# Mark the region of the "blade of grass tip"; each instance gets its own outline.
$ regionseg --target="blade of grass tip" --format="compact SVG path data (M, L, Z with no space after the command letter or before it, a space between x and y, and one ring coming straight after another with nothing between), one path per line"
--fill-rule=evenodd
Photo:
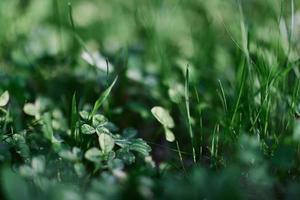
M185 103L187 118L189 133L191 140L192 144L193 160L195 164L196 162L196 155L194 141L194 136L192 128L190 112L189 101L189 66L188 64L186 68L185 85Z
M76 132L76 125L78 118L77 106L76 99L76 92L74 92L72 100L71 115L71 135L73 139L75 139L76 142L78 138L77 139Z
M112 89L116 82L118 78L118 76L117 76L112 83L101 95L97 100L94 105L92 112L90 114L89 119L91 119L91 117L95 115L97 111L103 103L107 98L111 92Z
M236 40L235 40L233 36L230 32L223 19L221 16L219 16L220 20L222 23L223 27L224 27L227 34L235 46L242 51L243 51L243 50Z
M279 57L281 53L280 48L281 50L281 44L280 46L281 41L280 36L280 25L283 15L283 0L281 0L280 3L280 9L278 17L276 23L277 23L276 32L277 36L276 45L276 49L275 47L276 51L274 52L276 52L276 56Z
M73 18L73 11L71 2L69 0L68 5L68 10L69 18L71 25L71 27L74 35L76 33L75 28L75 26Z
M240 103L244 88L246 80L246 64L245 57L243 62L242 66L243 65L241 82L238 95L238 98L235 104L234 110L231 118L230 124L230 128L232 128L234 121L236 117L236 116Z
M246 25L246 23L245 19L242 5L240 0L239 1L239 10L241 18L240 22L241 28L243 48L244 54L246 55L247 61L247 66L250 67L250 63L251 64L255 66L257 66L256 65L255 61L251 58L250 53L250 33L251 33Z
M58 0L53 0L53 14L54 20L57 24L58 26L57 33L59 37L59 42L61 46L61 51L64 52L63 39L62 29L61 14L60 12Z
M278 22L278 28L280 25L280 23L283 17L283 13L284 7L283 8L284 2L286 0L281 0L280 3L280 13L279 14L277 24Z
M225 113L227 113L228 109L226 98L223 86L220 79L219 81L218 79L219 87L220 85L221 94L221 98Z
M76 29L73 17L73 11L71 2L69 0L68 5L68 10L69 18L71 25L72 30L75 41L77 41L79 44L81 46L91 59L92 61L92 66L94 66L95 68L95 72L97 68L96 67L96 62L94 58L90 52L89 51L85 44L85 43L81 37L76 33Z
M238 3L241 20L240 21L240 25L242 36L242 45L243 45L242 47L243 51L246 56L248 64L250 61L250 57L248 45L249 45L248 38L249 40L248 36L249 32L246 27L244 15L242 5L240 0L238 0Z

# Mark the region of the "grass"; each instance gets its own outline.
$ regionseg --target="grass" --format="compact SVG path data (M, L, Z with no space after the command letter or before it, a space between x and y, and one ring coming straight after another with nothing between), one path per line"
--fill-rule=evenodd
M190 0L183 1L117 0L108 1L100 0L45 1L31 0L1 0L0 8L0 198L9 200L24 199L193 199L298 199L300 182L299 160L300 122L299 20L299 1L219 0L202 1Z

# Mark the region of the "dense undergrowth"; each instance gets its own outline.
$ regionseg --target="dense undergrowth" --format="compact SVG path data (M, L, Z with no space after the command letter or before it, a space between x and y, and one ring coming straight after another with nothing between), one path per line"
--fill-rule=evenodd
M30 199L246 199L298 199L300 195L300 67L300 2L296 0L227 0L162 0L90 0L0 0L0 198L9 200Z

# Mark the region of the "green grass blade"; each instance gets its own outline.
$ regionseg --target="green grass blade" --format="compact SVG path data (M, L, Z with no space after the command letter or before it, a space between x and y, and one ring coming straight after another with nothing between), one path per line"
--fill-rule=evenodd
M76 125L78 118L77 104L76 101L76 92L75 92L72 99L71 115L71 135L76 141L77 139L75 134L76 130Z
M196 164L196 154L195 149L194 134L192 129L191 118L190 112L189 97L189 67L188 65L186 69L185 84L185 103L187 118L189 133L191 140L192 144L193 160Z
M71 2L68 2L68 10L69 18L73 34L74 38L78 43L84 50L89 56L92 60L93 62L93 66L94 66L96 62L93 56L89 51L85 44L84 40L76 33L76 29L73 17L73 10Z
M98 110L105 100L106 100L110 93L118 78L117 76L112 83L102 94L95 103L92 111L90 114L89 118L91 119L91 117L95 115Z

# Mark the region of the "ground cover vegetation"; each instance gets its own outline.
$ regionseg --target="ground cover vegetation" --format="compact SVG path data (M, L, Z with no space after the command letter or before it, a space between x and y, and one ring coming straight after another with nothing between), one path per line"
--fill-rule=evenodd
M98 0L0 0L0 198L9 200L44 199L76 200L113 199L299 199L300 193L300 1L292 0Z

